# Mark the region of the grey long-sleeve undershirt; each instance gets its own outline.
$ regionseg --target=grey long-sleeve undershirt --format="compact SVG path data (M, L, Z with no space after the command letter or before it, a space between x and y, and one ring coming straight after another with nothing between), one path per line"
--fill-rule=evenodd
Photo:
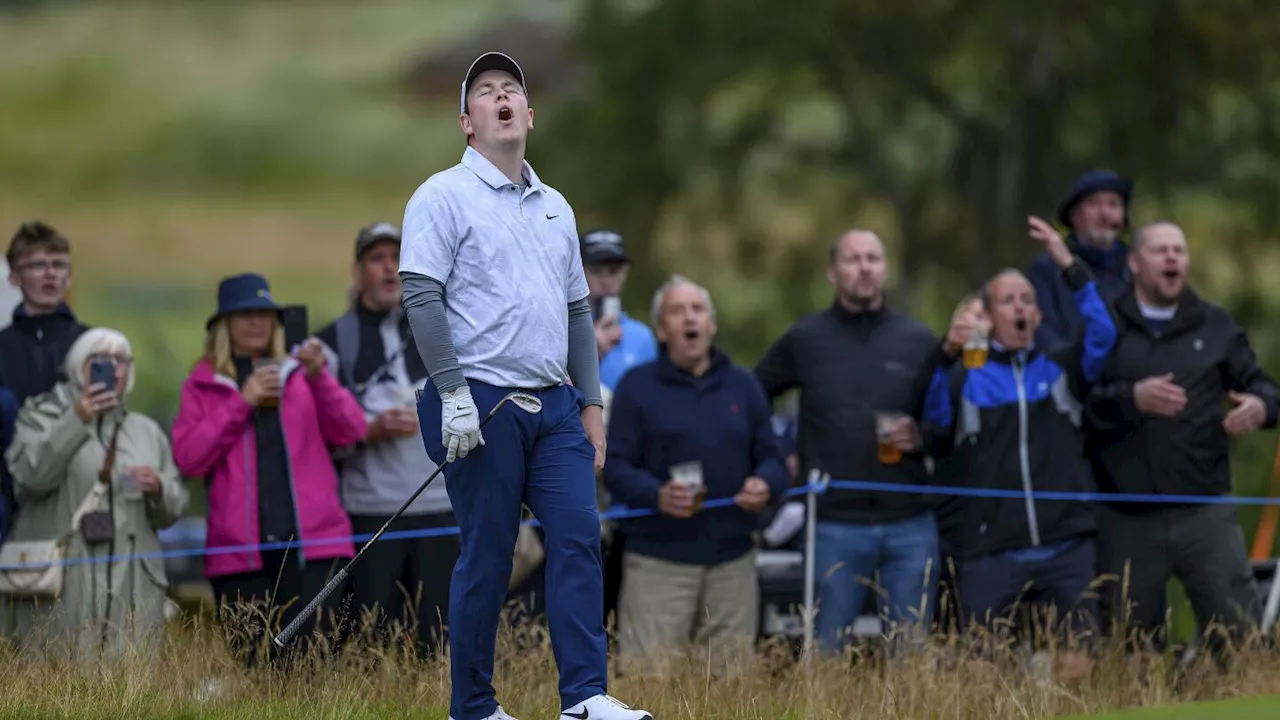
M403 305L420 356L439 394L448 393L466 384L447 322L444 301L444 286L436 280L420 274L405 272L401 274L403 287ZM598 356L589 305L585 298L568 304L568 373L574 384L582 394L586 405L603 406L600 388Z

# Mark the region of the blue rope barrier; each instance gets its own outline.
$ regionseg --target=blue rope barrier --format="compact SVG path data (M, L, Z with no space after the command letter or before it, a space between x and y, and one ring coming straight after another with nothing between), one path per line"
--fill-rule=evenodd
M159 559L297 549L315 546L368 542L374 533L353 536L214 547L202 547L115 556L67 558L58 565L113 563L139 559ZM978 498L1023 500L1027 495L1022 491L935 485L910 485L866 481L830 480L788 489L784 497L794 497L810 493L823 494L829 489ZM1248 505L1262 506L1280 505L1280 497L1258 497L1057 492L1032 490L1032 500L1047 501L1073 501L1099 503L1193 504ZM454 527L385 532L379 541L415 539L456 535L461 529ZM601 512L602 519L621 520L658 515L657 509L628 509ZM33 563L0 566L0 572L44 569L55 563ZM734 502L732 497L705 501L704 510L733 506ZM534 518L521 524L536 527L541 524Z
M145 559L160 559L296 549L307 547L352 543L360 544L373 539L375 532L362 535L250 544L231 546L204 547L110 556L94 556L67 558L58 563L47 562L9 565L0 565L0 572L40 570L57 565L66 567L71 565L113 563ZM378 541L416 539L460 534L460 528L452 527L414 530L388 531ZM622 520L658 515L657 509L628 509L600 512L601 519ZM816 483L788 489L784 497L804 495L810 492L821 493L826 490L826 483ZM704 501L703 509L712 509L734 506L734 501L732 497ZM541 526L536 519L522 521L522 525Z
M1118 503L1187 504L1266 505L1280 505L1280 498L1194 495L1177 495L1053 492L1032 490L1031 496L1034 500ZM928 485L910 485L864 481L830 480L830 488L868 492L889 492L960 497L994 498L1001 499L1025 499L1027 495L1024 491Z

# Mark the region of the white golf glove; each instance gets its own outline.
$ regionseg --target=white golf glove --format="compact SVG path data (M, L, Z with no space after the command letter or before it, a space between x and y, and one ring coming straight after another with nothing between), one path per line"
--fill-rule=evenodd
M457 459L463 458L474 448L485 444L480 431L480 422L477 408L468 388L464 387L442 395L442 444L447 450L446 462L450 463Z

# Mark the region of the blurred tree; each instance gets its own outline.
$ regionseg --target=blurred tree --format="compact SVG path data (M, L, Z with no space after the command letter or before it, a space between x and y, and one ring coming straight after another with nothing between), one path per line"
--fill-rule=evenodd
M1126 3L1089 8L1061 0L1027 4L1010 0L934 0L918 3L830 0L778 4L759 0L589 0L578 38L596 73L594 91L553 120L553 141L540 145L542 163L562 165L579 216L605 218L638 245L653 240L670 214L682 218L684 240L731 236L733 249L676 249L684 263L705 264L708 274L722 274L727 252L740 288L765 275L782 285L773 310L756 304L729 329L741 346L760 348L759 331L812 308L821 251L852 218L874 207L886 212L877 231L894 241L899 278L898 302L912 308L934 280L964 290L1003 265L1023 265L1035 249L1026 236L1027 213L1052 217L1070 179L1088 167L1109 167L1136 178L1139 197L1165 208L1180 192L1213 186L1268 223L1276 219L1278 133L1274 76L1280 53L1272 38L1280 26L1280 5L1260 1ZM637 251L659 265L674 252L651 246ZM787 230L784 209L811 216ZM635 276L647 285L656 269L641 266Z

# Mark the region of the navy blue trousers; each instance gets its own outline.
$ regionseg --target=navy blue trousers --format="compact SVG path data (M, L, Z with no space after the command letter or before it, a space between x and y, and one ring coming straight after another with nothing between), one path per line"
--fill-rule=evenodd
M448 492L460 529L461 552L452 577L448 627L452 688L450 710L453 720L482 720L495 712L498 706L492 682L498 626L509 583L522 506L528 504L545 532L547 613L552 647L559 671L559 692L563 709L607 691L607 639L603 617L603 567L592 448L580 421L581 393L568 385L536 391L544 406L535 416L508 402L481 430L486 444L444 468ZM447 453L441 442L441 402L429 383L418 408L421 429L427 453L438 464L443 464ZM470 380L469 386L482 420L509 390Z
M1097 594L1091 587L1096 578L1095 545L1092 537L1083 537L1061 554L1046 560L1026 562L1015 561L1004 554L993 554L970 559L960 565L959 591L962 619L967 627L971 623L990 624L1001 618L1012 619L1015 611L1029 604L1051 605L1054 609L1061 629L1077 639L1092 640L1098 637L1099 604Z

